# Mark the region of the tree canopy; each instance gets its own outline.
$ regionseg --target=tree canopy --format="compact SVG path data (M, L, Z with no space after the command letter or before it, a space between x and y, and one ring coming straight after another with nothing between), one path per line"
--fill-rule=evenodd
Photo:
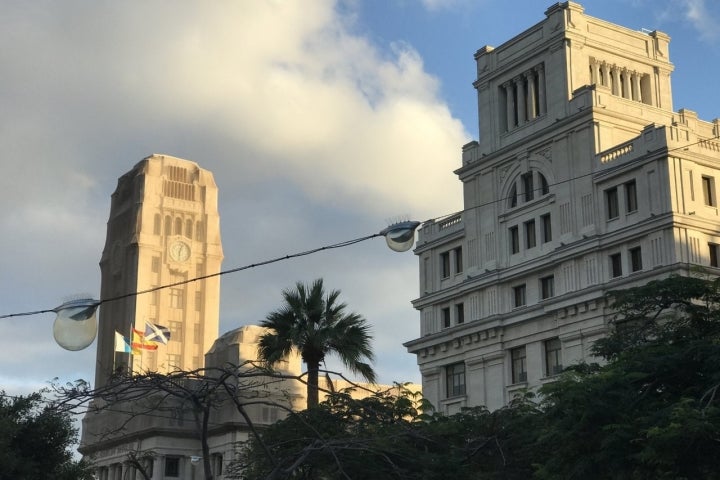
M9 396L0 391L0 480L44 480L48 479L61 480L77 480L92 479L91 470L86 461L74 459L71 449L77 441L77 431L73 426L71 416L54 408L52 404L46 401L40 392L24 396Z
M282 478L311 479L331 478L426 479L716 479L720 478L720 405L720 284L714 280L674 276L636 288L612 292L608 297L616 314L604 339L595 343L594 352L602 363L573 365L554 382L543 386L535 397L530 391L494 413L482 407L469 408L451 417L435 413L427 403L404 392L389 393L354 401L349 394L336 394L317 408L298 413L269 427L262 435L262 444L252 440L244 448L236 465L243 468L235 477L248 480ZM271 451L271 457L259 453Z
M328 355L335 355L354 373L359 375L371 382L375 381L376 375L370 363L374 360L371 344L370 326L360 314L346 312L347 304L339 302L340 290L333 290L326 294L324 288L322 279L318 279L308 286L298 282L295 289L287 289L283 291L284 304L278 309L270 313L260 325L270 330L260 338L258 347L260 358L272 365L283 359L295 349L299 352L308 369L307 382L307 404L308 408L318 405L319 395L318 377L320 365Z

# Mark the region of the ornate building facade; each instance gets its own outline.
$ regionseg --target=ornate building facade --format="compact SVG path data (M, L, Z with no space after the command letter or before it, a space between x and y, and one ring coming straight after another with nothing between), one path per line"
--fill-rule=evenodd
M586 15L582 6L571 1L550 6L544 20L496 48L486 46L476 52L479 139L463 146L462 165L456 172L464 190L464 210L458 214L422 225L415 253L419 256L420 296L412 303L420 313L420 337L404 344L418 358L424 396L441 410L451 414L466 406L485 405L492 410L506 404L520 389L535 388L552 380L565 366L591 358L591 344L605 332L612 314L605 300L606 292L638 285L672 274L690 275L700 267L717 275L720 235L718 201L720 174L720 120L702 121L689 109L673 110L670 78L669 37L661 32L635 31Z

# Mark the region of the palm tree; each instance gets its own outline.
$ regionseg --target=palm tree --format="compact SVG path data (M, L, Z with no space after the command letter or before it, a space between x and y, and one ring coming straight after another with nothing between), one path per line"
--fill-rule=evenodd
M369 382L375 382L376 375L370 364L374 359L370 344L372 339L369 326L364 318L356 313L346 313L347 304L338 302L340 291L334 290L325 295L322 279L318 279L308 286L298 282L295 289L287 289L283 290L284 306L270 313L260 325L270 330L259 338L259 358L271 365L276 363L296 349L307 366L307 408L317 406L319 399L318 377L320 365L328 354L336 354L353 373L360 375Z

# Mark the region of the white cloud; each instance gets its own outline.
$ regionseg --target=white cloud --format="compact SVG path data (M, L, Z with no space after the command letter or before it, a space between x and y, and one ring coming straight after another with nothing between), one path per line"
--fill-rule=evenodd
M451 171L460 166L460 149L469 137L439 96L439 80L425 72L422 58L409 44L377 45L352 31L352 3L341 15L333 1L293 2L87 2L39 3L6 1L0 24L0 42L13 47L0 50L1 153L4 173L0 178L0 225L6 234L0 242L0 314L56 306L63 296L83 291L98 292L99 265L110 201L117 178L150 153L165 153L191 159L214 172L219 187L226 269L380 230L384 219L405 213L421 220L461 209L461 186ZM383 244L357 252L320 258L223 279L223 329L258 320L277 305L280 289L322 276L353 299L350 307L372 318L385 359L394 346L396 355L413 362L400 343L413 337L414 324L398 339L399 322L412 323L417 315L409 304L416 291L416 259L408 253L396 274ZM68 370L92 379L92 362L43 344L53 354L53 362L43 362L38 355L25 356L28 365L19 364L18 377L29 371L28 382L42 382ZM50 329L51 319L18 324L13 352L33 351L36 328ZM399 282L396 275L409 276L402 288L392 289L386 282ZM38 380L39 369L49 373Z

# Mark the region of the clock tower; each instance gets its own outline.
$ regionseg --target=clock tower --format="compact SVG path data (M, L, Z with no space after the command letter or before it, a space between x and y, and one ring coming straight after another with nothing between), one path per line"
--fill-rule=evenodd
M113 371L148 371L169 372L177 369L190 370L203 367L205 355L219 334L219 277L194 280L221 271L222 253L217 205L218 191L212 173L193 162L165 155L154 154L144 159L119 179L117 187L112 196L106 241L101 261L101 296L103 300L117 298L101 304L98 337L95 387L104 385ZM167 344L160 343L156 349L143 348L135 355L115 351L116 332L133 342L133 330L145 332L147 323L167 327L171 333Z

